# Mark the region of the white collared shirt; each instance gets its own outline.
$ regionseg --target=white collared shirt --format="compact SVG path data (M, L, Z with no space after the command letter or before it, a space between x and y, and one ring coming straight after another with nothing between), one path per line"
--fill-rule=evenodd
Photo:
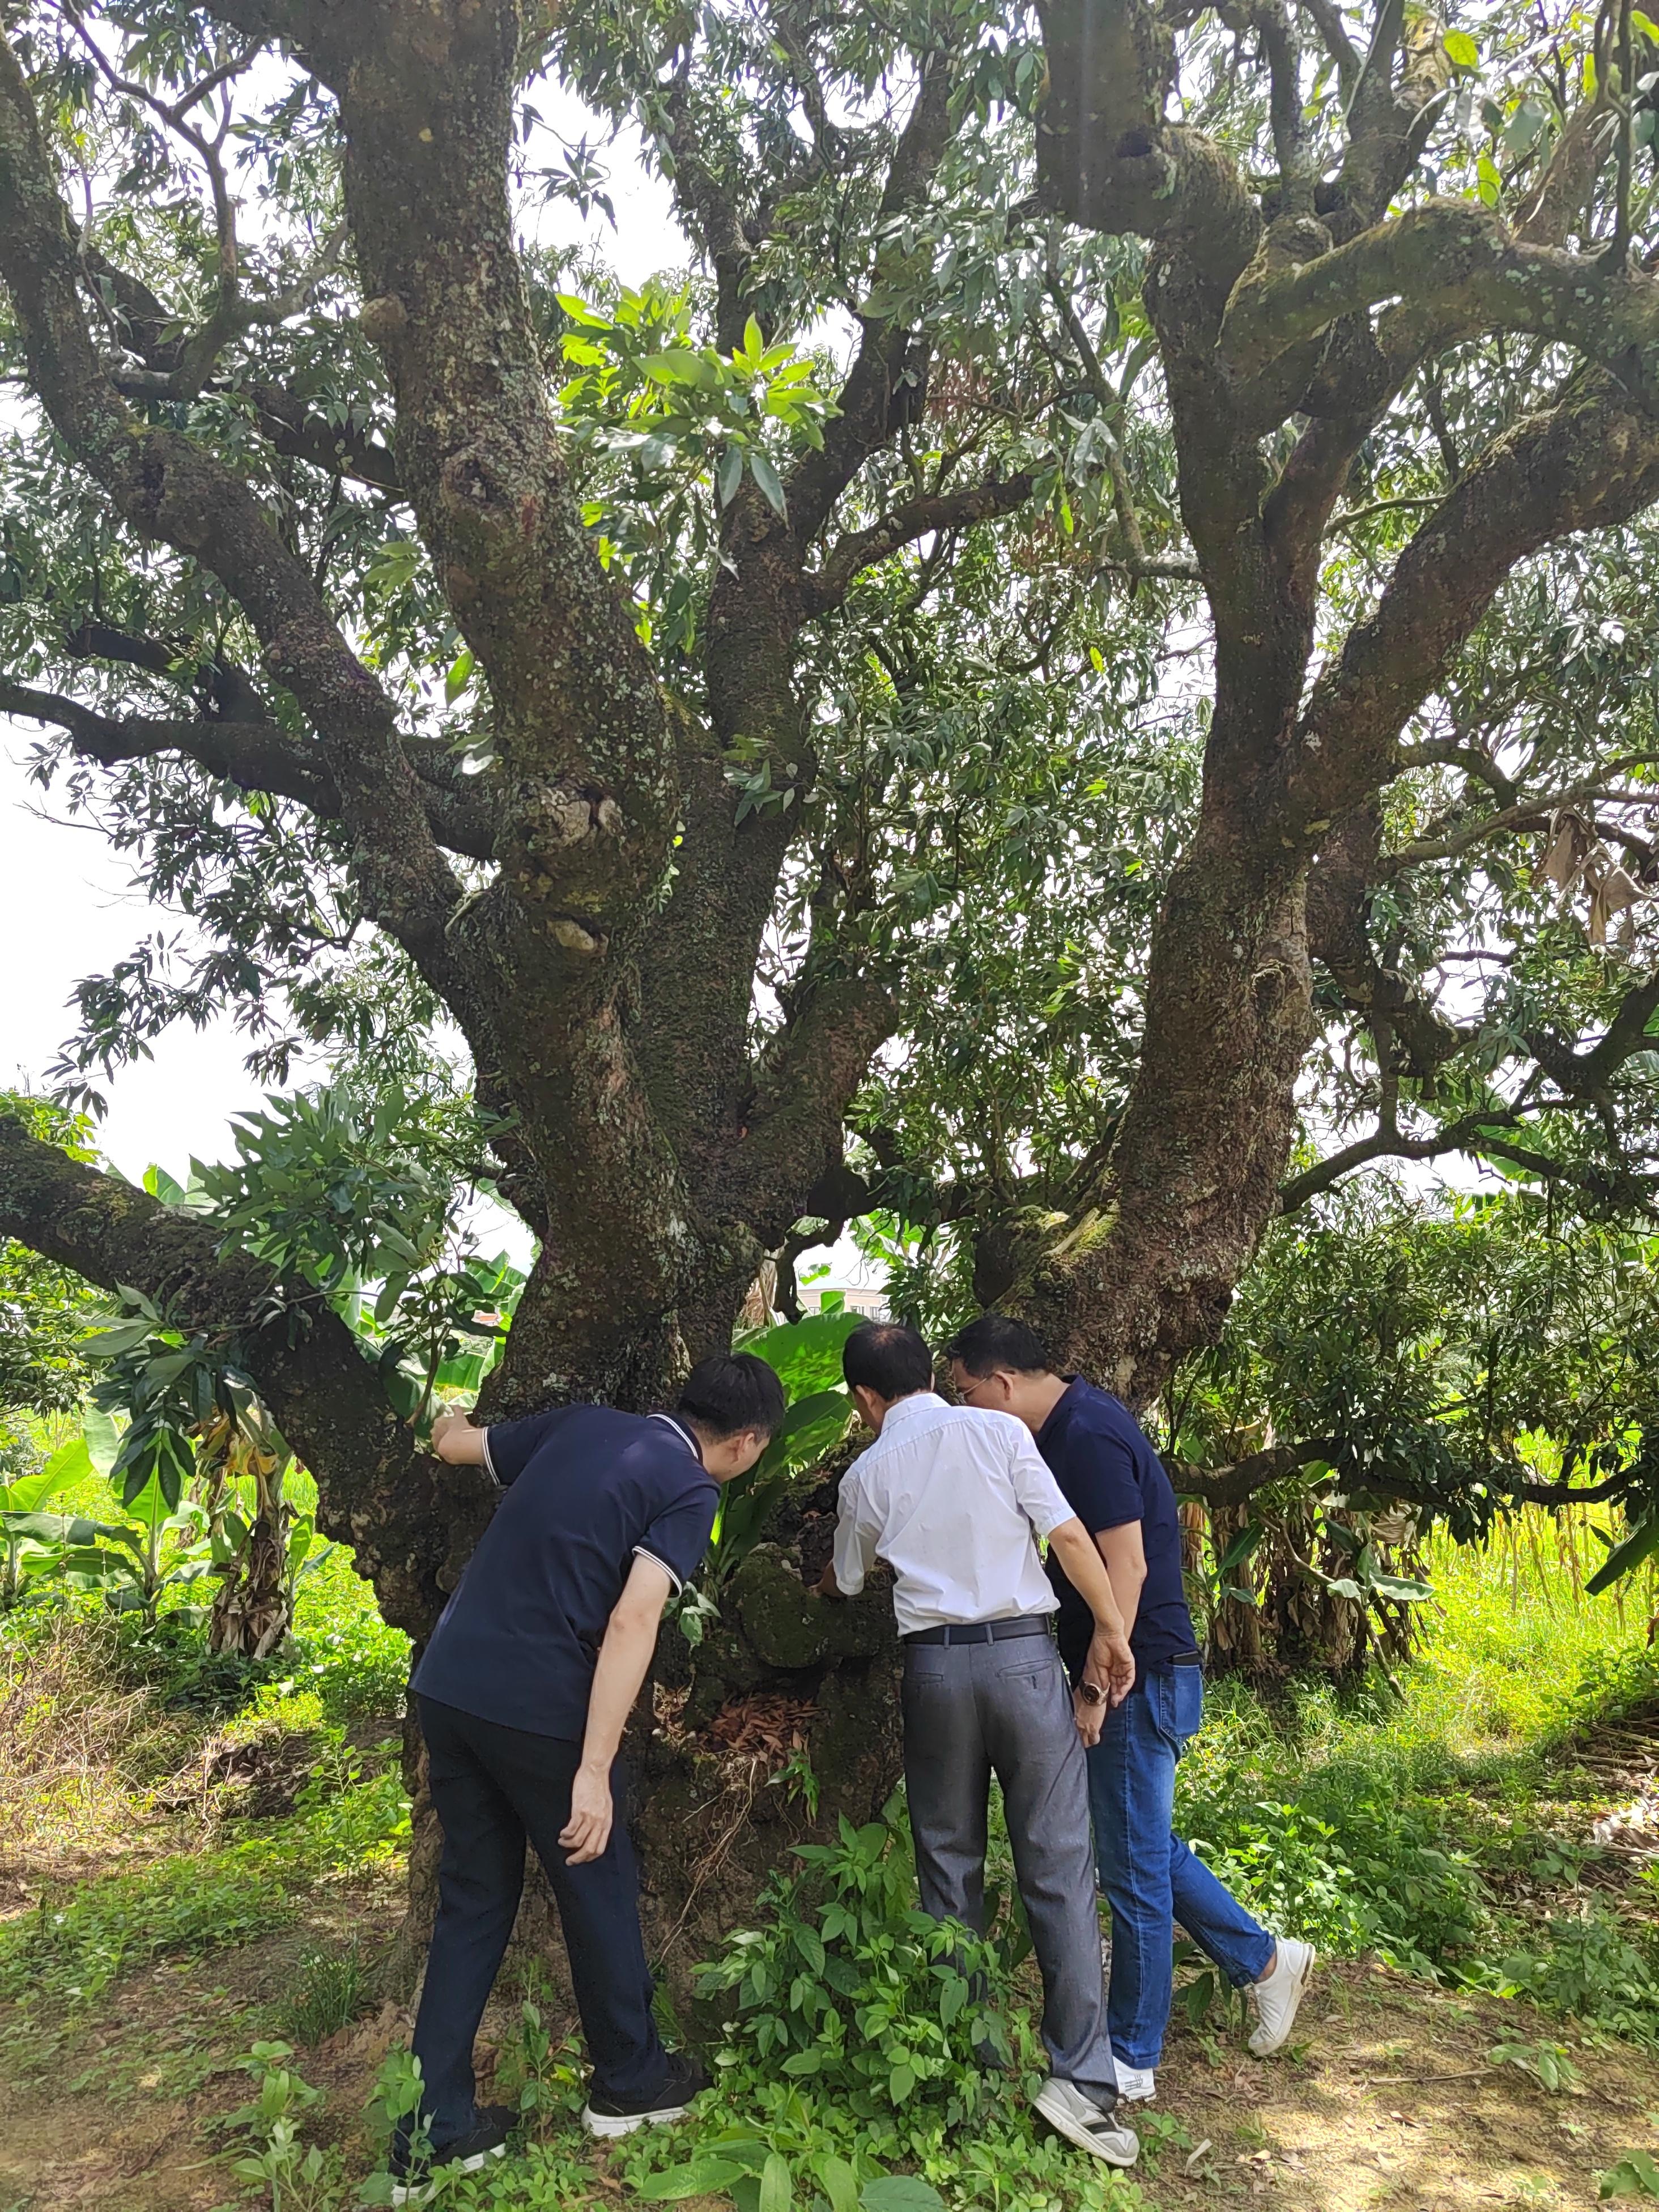
M895 1614L901 1635L931 1627L1052 1613L1058 1602L1037 1552L1036 1540L1074 1516L1024 1425L1009 1414L948 1405L931 1391L899 1399L888 1409L880 1434L848 1470L841 1487L833 1567L838 1588L849 1597L861 1589L873 1559L884 1559L895 1572Z

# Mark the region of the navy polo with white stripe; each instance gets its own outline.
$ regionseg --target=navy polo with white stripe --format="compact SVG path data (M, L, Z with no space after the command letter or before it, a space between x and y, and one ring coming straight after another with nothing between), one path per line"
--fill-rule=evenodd
M442 1614L414 1676L418 1693L479 1717L537 1735L580 1741L599 1647L636 1555L659 1564L677 1592L698 1569L710 1539L719 1495L690 1427L670 1414L639 1416L581 1404L492 1426L485 1431L484 1465L506 1492Z

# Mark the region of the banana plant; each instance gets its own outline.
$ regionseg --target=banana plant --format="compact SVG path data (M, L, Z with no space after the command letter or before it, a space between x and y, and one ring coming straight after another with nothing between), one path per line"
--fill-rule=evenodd
M95 1471L85 1435L63 1444L37 1472L0 1484L0 1544L4 1545L0 1564L0 1611L11 1611L58 1567L72 1531L91 1526L72 1516L45 1511L47 1502L89 1479Z
M162 1484L153 1478L129 1504L131 1520L99 1522L77 1519L66 1533L61 1570L70 1589L100 1592L112 1613L141 1614L146 1627L154 1626L162 1598L170 1592L190 1587L213 1571L206 1512L192 1501L170 1511ZM198 1620L206 1617L204 1607L185 1608Z

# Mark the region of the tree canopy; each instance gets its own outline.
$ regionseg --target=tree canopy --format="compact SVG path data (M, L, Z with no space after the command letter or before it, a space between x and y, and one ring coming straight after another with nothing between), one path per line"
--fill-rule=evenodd
M58 1082L75 1105L165 1024L230 1011L273 1083L319 1048L342 1088L304 1120L284 1108L204 1207L133 1191L14 1120L0 1122L0 1231L228 1344L320 1482L323 1524L356 1544L393 1614L419 1630L486 1506L440 1479L396 1380L400 1346L489 1295L451 1237L453 1194L484 1182L522 1216L538 1245L485 1403L501 1410L588 1390L638 1403L730 1328L757 1268L848 1218L890 1221L955 1273L939 1296L1017 1302L1074 1361L1146 1404L1211 1346L1272 1224L1318 1203L1346 1252L1345 1180L1379 1162L1480 1161L1537 1196L1531 1229L1585 1255L1648 1221L1656 1203L1653 502L1659 491L1654 25L1633 6L1433 10L1268 0L1208 10L1139 0L680 8L404 0L16 8L0 58L1 344L13 386L0 535L0 707L39 726L40 779L131 854L140 881L192 925L85 982ZM543 121L555 84L639 137L678 212L658 279L629 289L605 269L603 155ZM1209 1477L1239 1495L1328 1437L1310 1373L1271 1416L1275 1439ZM1651 1486L1639 1409L1622 1401L1595 1476L1640 1511ZM369 1283L391 1357L368 1389L354 1304ZM585 218L580 247L554 244L551 204Z

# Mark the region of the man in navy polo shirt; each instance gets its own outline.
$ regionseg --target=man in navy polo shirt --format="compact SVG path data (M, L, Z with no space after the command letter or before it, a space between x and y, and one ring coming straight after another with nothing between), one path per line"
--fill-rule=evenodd
M989 1313L961 1331L945 1349L958 1392L969 1406L1015 1414L1034 1434L1039 1452L1102 1553L1137 1666L1133 1692L1106 1713L1100 1740L1087 1754L1099 1882L1112 1910L1113 1932L1108 2016L1121 2099L1127 2104L1152 2098L1172 1999L1174 1925L1177 1921L1249 1999L1256 2019L1249 2047L1262 2057L1287 2040L1316 1959L1310 1946L1265 1930L1172 1830L1176 1765L1201 1723L1202 1671L1182 1581L1181 1534L1173 1487L1157 1453L1121 1401L1082 1379L1053 1374L1040 1340L1025 1324ZM1048 1571L1061 1604L1056 1629L1061 1655L1081 1694L1090 1695L1086 1663L1093 1618L1051 1555Z
M434 1448L447 1462L482 1465L506 1492L433 1633L412 1680L428 1755L429 1789L444 1834L439 1905L411 2047L422 2067L428 2152L413 2174L407 2145L394 2153L394 2203L423 2196L428 2166L476 2169L501 2151L516 2115L474 2103L473 2041L516 1919L528 1838L545 1869L557 1905L592 2074L584 2125L606 2137L679 2117L708 2079L692 2060L665 2051L652 2017L653 1987L638 1918L636 1863L625 1826L613 1814L617 1747L653 1654L664 1603L697 1571L710 1537L720 1485L751 1468L784 1416L785 1395L773 1369L754 1355L723 1355L693 1368L673 1414L632 1415L597 1405L574 1405L481 1429L460 1414L434 1423Z

